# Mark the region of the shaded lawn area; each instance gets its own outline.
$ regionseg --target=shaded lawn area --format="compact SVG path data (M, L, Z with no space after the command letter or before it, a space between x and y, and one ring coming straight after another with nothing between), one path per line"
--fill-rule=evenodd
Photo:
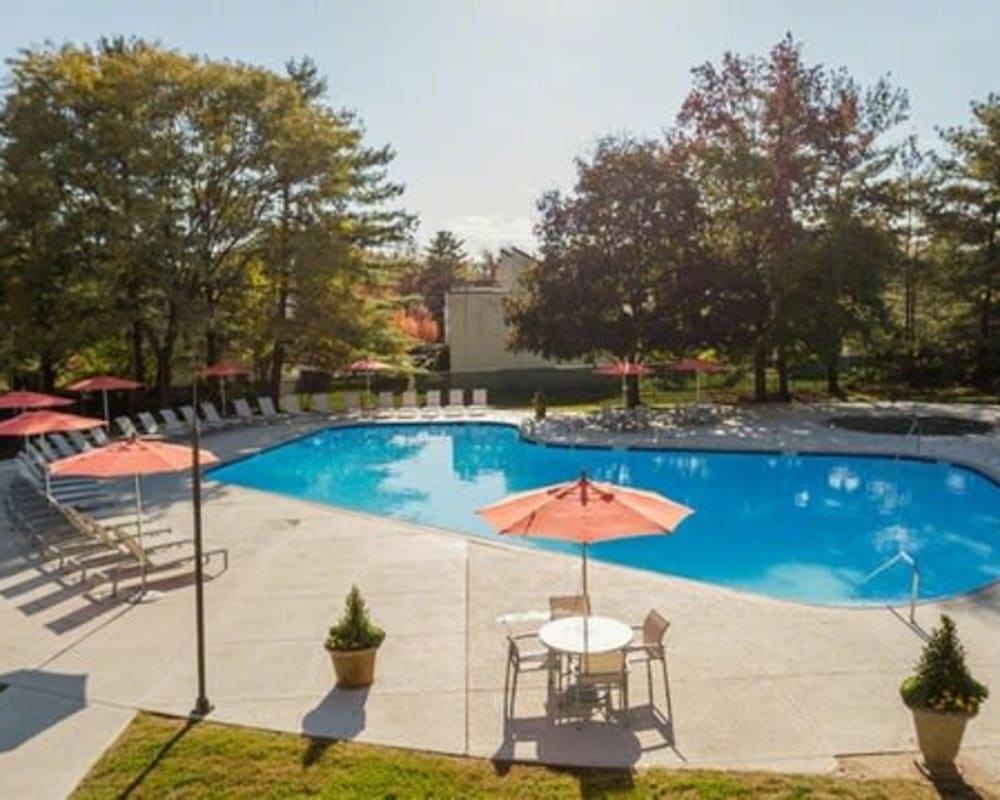
M102 757L71 797L75 798L285 797L374 798L595 798L599 797L762 798L931 798L938 795L922 783L904 780L863 780L828 777L706 771L561 769L491 762L486 760L443 756L347 742L339 742L145 714L140 714Z

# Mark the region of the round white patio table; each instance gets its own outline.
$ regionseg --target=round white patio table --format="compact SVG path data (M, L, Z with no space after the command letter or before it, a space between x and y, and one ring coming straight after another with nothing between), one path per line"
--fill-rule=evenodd
M622 649L632 640L633 632L629 626L611 618L596 616L570 616L551 621L542 626L538 635L540 640L550 649L570 654L597 653L609 652Z

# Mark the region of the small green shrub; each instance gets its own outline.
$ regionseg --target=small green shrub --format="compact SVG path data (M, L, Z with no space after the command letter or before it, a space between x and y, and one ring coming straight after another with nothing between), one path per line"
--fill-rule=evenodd
M964 648L958 639L954 621L946 615L942 615L940 628L935 629L925 645L914 674L903 680L900 690L903 701L908 707L939 711L955 711L976 714L981 703L989 696L987 687L972 677L965 662Z
M370 620L366 604L357 586L352 587L346 598L344 611L339 621L330 628L324 646L329 650L361 650L380 646L385 637L385 631Z

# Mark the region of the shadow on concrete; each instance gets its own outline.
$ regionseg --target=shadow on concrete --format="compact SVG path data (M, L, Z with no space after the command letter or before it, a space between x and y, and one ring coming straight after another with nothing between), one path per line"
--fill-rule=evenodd
M533 717L509 718L504 721L503 741L492 757L496 770L505 772L510 762L525 758L523 753L520 757L516 754L517 743L533 742L535 746L534 758L548 765L568 767L581 766L630 770L640 758L642 749L633 730L617 722L585 720L557 724L552 715L542 715Z
M75 674L48 672L41 670L17 670L0 674L0 684L8 687L0 696L0 753L13 751L24 743L65 719L83 709L87 678L85 674Z
M302 732L307 736L317 739L343 740L352 739L365 729L366 719L365 706L369 693L369 688L347 689L335 687L310 711L302 719ZM303 755L303 764L307 765L316 761L332 742L317 741L314 747L311 743Z

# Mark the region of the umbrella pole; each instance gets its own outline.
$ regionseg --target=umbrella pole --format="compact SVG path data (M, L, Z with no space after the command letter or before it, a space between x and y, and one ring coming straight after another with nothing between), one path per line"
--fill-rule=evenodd
M583 590L585 609L583 628L583 646L584 670L588 669L589 665L589 611L590 607L588 591L587 576L587 566L588 544L585 540L583 544Z
M109 424L109 413L108 394L106 389L102 391L103 401L104 419L106 424Z
M227 414L226 409L225 377L220 377L221 408L221 414L224 418Z
M192 429L192 496L195 562L195 599L197 670L198 692L193 710L196 715L204 717L212 710L212 705L207 697L206 688L204 604L203 585L203 552L201 506L200 428L197 416ZM197 377L194 378L193 393L196 403L197 399Z
M695 375L696 373L696 404L700 404L700 371L696 370Z

